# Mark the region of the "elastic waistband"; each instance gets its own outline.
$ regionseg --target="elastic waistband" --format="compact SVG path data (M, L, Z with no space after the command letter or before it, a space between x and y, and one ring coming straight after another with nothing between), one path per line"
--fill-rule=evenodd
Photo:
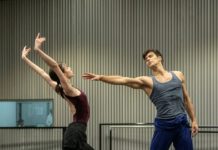
M155 126L156 128L167 129L172 129L176 128L180 126L184 126L189 127L188 118L187 120L187 115L185 114L181 115L180 115L172 119L162 119L156 118L155 121Z
M69 126L72 125L82 125L86 127L87 125L87 123L81 122L73 122L69 124Z

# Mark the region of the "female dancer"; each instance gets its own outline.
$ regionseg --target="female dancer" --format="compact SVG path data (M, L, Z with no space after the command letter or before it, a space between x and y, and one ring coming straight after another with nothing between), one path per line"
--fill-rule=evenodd
M80 90L73 85L73 87L70 81L70 80L74 75L72 69L65 64L59 64L52 58L42 51L41 46L44 41L45 41L45 37L40 37L40 34L38 34L35 40L35 44L34 49L36 52L44 61L50 68L49 75L41 68L35 64L28 58L27 57L31 49L31 48L24 47L22 53L22 58L26 64L27 64L38 74L51 86L53 90L63 98L66 100L69 105L70 110L73 116L73 122L69 124L65 132L63 142L63 150L93 150L93 149L87 142L86 130L88 121L90 116L90 110L87 98L84 92Z

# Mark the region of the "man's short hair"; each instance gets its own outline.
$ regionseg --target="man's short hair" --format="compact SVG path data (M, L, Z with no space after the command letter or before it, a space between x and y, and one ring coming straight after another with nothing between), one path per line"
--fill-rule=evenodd
M143 54L143 59L145 60L146 57L148 53L153 52L156 56L160 56L162 59L162 65L164 61L163 56L159 50L155 49L147 49Z

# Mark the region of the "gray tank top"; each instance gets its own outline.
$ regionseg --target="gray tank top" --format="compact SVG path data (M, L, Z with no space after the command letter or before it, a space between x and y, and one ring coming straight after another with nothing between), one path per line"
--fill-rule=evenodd
M182 83L180 79L172 72L169 72L172 74L172 78L170 81L163 83L158 82L154 76L152 76L153 83L153 87L152 92L150 96L150 98L152 102L155 106L157 111L157 116L155 117L162 119L171 119L183 114L186 114L184 104L182 87Z

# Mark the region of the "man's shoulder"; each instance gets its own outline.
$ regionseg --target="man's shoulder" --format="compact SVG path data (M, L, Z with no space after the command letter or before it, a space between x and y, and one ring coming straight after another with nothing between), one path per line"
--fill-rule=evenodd
M152 76L139 76L138 78L146 80L148 80L152 78Z
M172 71L170 71L178 75L183 75L182 71L174 70Z
M152 80L152 76L140 76L137 78L146 83L150 83Z
M172 71L182 82L184 79L184 74L180 71Z

